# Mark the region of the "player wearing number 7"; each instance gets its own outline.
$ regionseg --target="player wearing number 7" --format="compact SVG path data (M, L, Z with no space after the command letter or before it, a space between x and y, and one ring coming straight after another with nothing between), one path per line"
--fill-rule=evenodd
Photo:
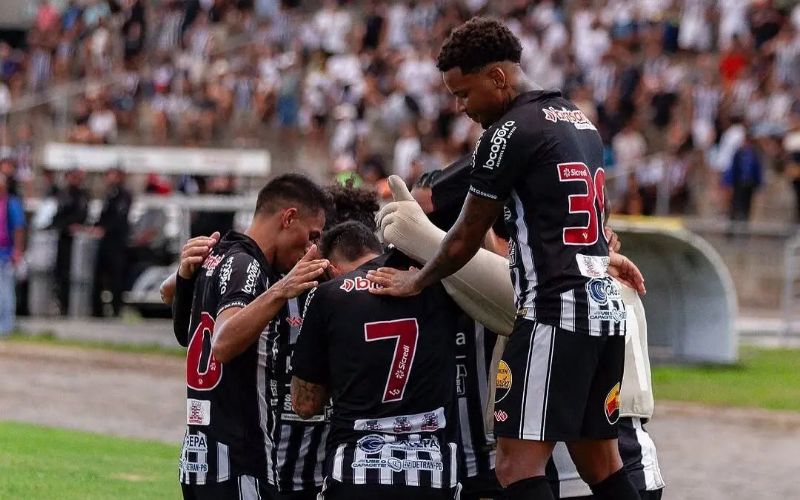
M617 420L619 416L619 391L622 380L626 313L619 287L608 275L609 249L602 233L605 196L602 141L594 126L574 104L562 97L559 91L545 91L527 78L520 67L521 44L508 28L495 20L474 18L453 31L441 49L437 63L449 91L456 97L459 108L486 129L474 150L469 192L456 225L450 230L435 257L419 272L379 269L370 273L370 278L385 288L371 290L374 294L411 297L460 269L476 254L486 232L501 215L510 234L509 262L518 316L501 364L504 384L495 398L495 433L498 438L496 473L510 500L554 498L545 478L545 466L557 441L565 441L583 479L591 486L595 498L621 500L640 498L623 471L617 444ZM644 292L643 281L637 269L629 266L620 278Z
M402 299L370 295L366 272L385 265L407 268L411 260L395 250L382 255L382 247L373 233L359 222L346 222L325 231L321 246L322 254L330 260L330 272L335 278L312 290L307 299L303 323L293 356L292 401L295 412L305 418L314 415L327 400L328 392L332 398L331 426L326 448L323 490L318 498L326 500L433 500L456 499L457 479L457 432L455 346L458 310L441 285L428 288L416 296Z

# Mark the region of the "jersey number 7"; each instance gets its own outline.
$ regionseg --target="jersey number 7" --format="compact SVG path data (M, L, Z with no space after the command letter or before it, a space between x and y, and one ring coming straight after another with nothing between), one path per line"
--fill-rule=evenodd
M193 333L188 346L186 365L186 375L187 385L194 390L205 391L214 389L218 384L222 376L223 365L216 360L211 349L211 341L216 323L209 313L202 312L199 324Z
M562 163L557 165L558 173L560 182L582 182L586 187L586 194L573 194L568 196L568 209L570 214L580 214L584 213L588 215L588 225L567 227L563 229L563 244L568 245L588 246L597 243L599 234L603 224L605 201L605 173L602 168L598 168L593 178L590 170L585 163Z
M370 342L389 339L396 339L393 357L382 401L383 403L394 402L402 400L405 388L409 379L414 359L419 331L416 318L389 321L366 323L364 329L365 341Z

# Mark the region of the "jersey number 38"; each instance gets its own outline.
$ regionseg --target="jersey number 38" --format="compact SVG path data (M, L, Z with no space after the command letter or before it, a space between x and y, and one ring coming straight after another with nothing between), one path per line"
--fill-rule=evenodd
M602 229L605 204L605 171L601 168L597 169L593 178L589 168L583 163L562 163L557 165L558 173L560 182L579 182L584 184L586 193L568 195L568 210L570 214L588 214L588 224L584 226L564 227L563 232L563 244L568 245L588 246L597 243L599 234Z

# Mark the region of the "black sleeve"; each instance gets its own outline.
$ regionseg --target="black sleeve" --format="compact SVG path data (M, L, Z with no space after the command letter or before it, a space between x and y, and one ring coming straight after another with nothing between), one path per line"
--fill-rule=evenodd
M318 296L316 287L308 295L305 306L303 322L292 357L292 375L311 383L326 385L329 379L328 360L328 348L322 302Z
M259 263L253 256L240 252L227 257L221 265L217 278L217 282L219 298L218 307L216 312L217 316L223 311L231 307L245 307L250 303L263 291L260 282L261 269Z
M176 274L176 287L174 299L172 304L173 328L176 339L179 344L184 347L188 347L189 331L191 320L191 311L194 293L194 288L196 277L191 279L185 279Z
M522 136L521 131L514 120L508 120L493 126L484 132L476 147L470 180L470 193L477 196L498 201L505 201L510 194L515 182L525 171L532 147Z

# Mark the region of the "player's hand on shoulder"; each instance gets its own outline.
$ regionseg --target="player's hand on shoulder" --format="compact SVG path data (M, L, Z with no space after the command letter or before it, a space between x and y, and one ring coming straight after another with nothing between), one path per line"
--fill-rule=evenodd
M200 236L189 239L183 247L181 252L180 263L178 273L183 279L191 279L197 270L202 264L220 238L220 232L215 232L209 236Z
M368 271L367 278L372 282L380 286L378 287L370 287L369 291L374 294L379 295L385 295L399 297L406 297L418 294L423 290L417 286L416 277L421 270L413 267L406 271L388 267L382 267L375 270Z
M308 251L293 268L293 269L275 284L276 290L282 298L288 299L296 297L307 290L316 287L319 283L317 280L328 266L330 262L326 259L320 259L316 245L312 245Z
M623 255L613 251L609 253L610 261L608 269L608 273L613 277L627 286L634 289L641 295L646 294L646 290L643 275L636 265L629 259Z

